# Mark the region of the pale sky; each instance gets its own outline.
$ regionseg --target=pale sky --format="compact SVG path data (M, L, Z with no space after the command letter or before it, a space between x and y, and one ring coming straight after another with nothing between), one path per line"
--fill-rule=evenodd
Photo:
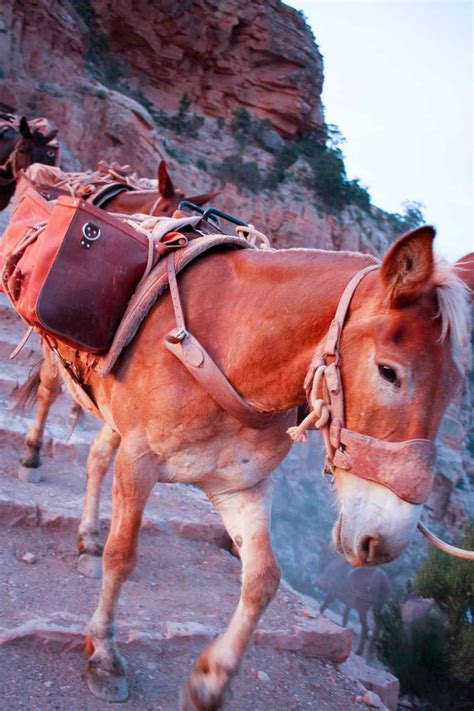
M400 211L403 200L414 200L424 203L426 220L438 228L436 250L451 261L474 249L473 190L473 153L474 131L473 98L473 2L460 0L287 0L288 4L304 11L324 59L324 82L323 99L326 109L326 122L338 125L348 142L343 146L349 178L358 177L368 188L375 204L392 212Z

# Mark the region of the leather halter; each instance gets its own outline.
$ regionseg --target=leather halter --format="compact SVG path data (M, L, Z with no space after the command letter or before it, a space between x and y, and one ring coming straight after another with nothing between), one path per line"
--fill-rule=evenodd
M289 429L289 434L296 441L306 441L305 430L312 426L322 431L326 452L325 471L335 476L337 469L347 471L359 477L373 481L390 489L401 499L412 504L423 504L431 494L436 456L436 446L431 440L417 439L398 442L389 442L344 428L344 408L343 385L339 366L340 358L340 340L351 301L358 285L369 272L378 269L378 265L370 265L357 273L347 285L340 299L335 316L329 328L322 355L314 359L305 381L312 411L299 427Z

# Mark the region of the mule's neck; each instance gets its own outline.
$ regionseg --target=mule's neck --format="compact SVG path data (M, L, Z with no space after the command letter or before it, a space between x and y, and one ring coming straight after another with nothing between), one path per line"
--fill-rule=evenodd
M134 191L123 192L111 199L107 206L107 211L112 212L118 212L126 214L134 214L139 213L146 214L150 214L155 207L155 213L157 204L161 197L159 191L149 190Z
M293 249L269 254L265 259L257 258L250 260L255 273L249 275L256 304L260 304L255 313L255 319L258 326L251 338L250 350L253 354L246 366L245 388L253 401L271 410L283 410L304 404L306 399L303 383L313 357L317 352L322 350L329 326L334 316L341 296L352 276L365 267L376 262L373 257L356 253Z

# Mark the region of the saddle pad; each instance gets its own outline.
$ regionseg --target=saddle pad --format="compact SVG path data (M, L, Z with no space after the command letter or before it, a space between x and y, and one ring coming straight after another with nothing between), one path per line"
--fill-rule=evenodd
M122 351L133 339L142 323L155 303L168 286L168 276L166 260L162 259L155 267L149 276L144 280L130 300L119 327L116 332L111 346L108 352L98 356L94 361L93 368L100 375L104 377L110 373ZM193 240L186 247L179 250L175 253L175 270L177 274L198 257L212 250L224 247L236 249L256 248L245 239L235 236L218 234L200 237Z

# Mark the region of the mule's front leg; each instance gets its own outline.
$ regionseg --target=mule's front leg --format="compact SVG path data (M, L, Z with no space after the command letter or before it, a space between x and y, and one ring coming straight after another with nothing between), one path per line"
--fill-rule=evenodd
M18 476L21 480L36 483L41 480L40 468L42 464L40 454L46 422L50 408L61 391L61 379L56 365L54 361L54 355L49 349L43 348L43 354L44 358L39 371L39 382L36 374L23 386L28 390L34 391L37 383L37 405L35 420L28 433L26 438L24 451L20 459Z
M87 483L83 509L78 534L78 551L79 555L77 567L80 572L88 577L100 578L102 570L102 554L103 548L99 540L99 510L101 486L103 479L109 468L112 459L120 443L120 435L105 424L95 437L90 449L87 462Z
M121 587L129 576L136 564L139 532L144 508L155 479L141 460L140 467L124 453L123 445L119 448L115 466L113 490L113 509L111 527L104 551L103 570L103 580L99 604L89 624L87 643L88 658L87 677L88 685L93 694L99 698L110 702L124 701L128 695L128 685L125 677L126 665L116 646L113 621L115 607Z
M228 531L239 551L242 563L242 589L238 606L226 631L213 642L199 657L181 694L180 701L180 711L213 711L223 706L226 689L232 677L238 670L242 658L248 646L258 620L276 593L280 582L280 571L272 550L269 532L269 508L266 497L267 483L263 482L247 490L211 499L221 514Z

